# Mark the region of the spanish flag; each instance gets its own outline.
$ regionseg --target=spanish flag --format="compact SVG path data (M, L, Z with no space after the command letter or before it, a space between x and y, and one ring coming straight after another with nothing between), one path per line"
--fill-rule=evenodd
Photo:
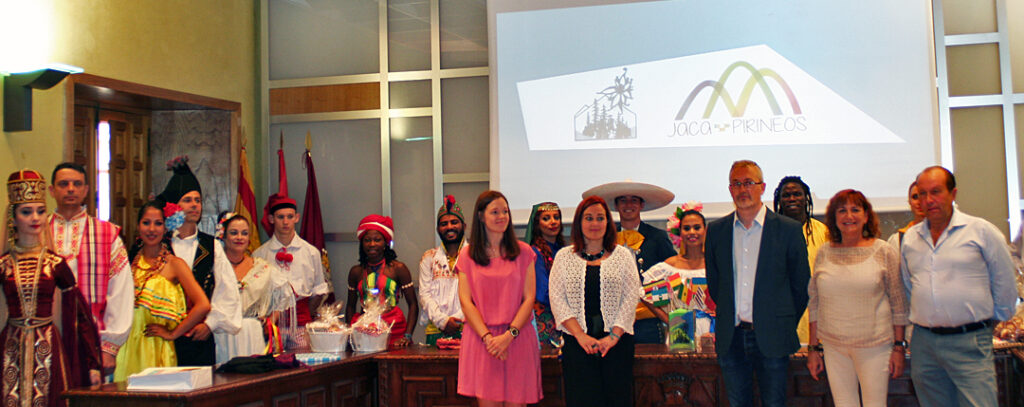
M250 234L249 251L254 252L260 245L259 230L255 222L258 216L255 201L255 197L251 182L252 177L247 160L246 150L243 145L240 152L239 165L238 195L235 203L234 212L245 216L249 224Z

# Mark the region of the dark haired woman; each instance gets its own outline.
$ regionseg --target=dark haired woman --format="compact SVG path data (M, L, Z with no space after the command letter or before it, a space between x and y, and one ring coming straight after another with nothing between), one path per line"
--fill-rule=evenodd
M632 406L631 382L634 351L633 330L636 305L640 299L641 288L636 263L630 250L615 244L617 234L608 206L601 197L592 196L585 199L577 206L571 233L573 245L560 250L555 258L550 279L550 296L553 314L565 341L563 349L563 375L567 406Z
M829 202L826 215L830 243L821 247L815 270L808 287L809 297L810 337L807 367L815 380L827 365L829 384L836 406L859 406L862 398L864 406L886 406L889 378L900 377L904 368L906 345L904 339L905 327L908 322L908 304L899 269L899 256L891 246L878 238L878 221L870 203L861 192L849 189L837 193Z
M714 306L707 291L700 303L688 304L685 297L679 295L685 288L688 280L706 277L704 255L704 245L706 233L706 221L702 213L703 204L691 201L678 208L668 219L667 225L670 238L680 249L679 254L653 266L642 274L642 282L646 287L656 283L669 285L673 291L669 293L668 303L660 307L649 306L658 318L668 324L668 313L679 308L693 309L709 314L714 312ZM645 298L645 303L654 304L653 298L648 294ZM702 289L706 291L706 284ZM673 284L673 280L679 283Z
M536 301L534 305L534 313L540 343L556 345L560 337L553 320L548 293L548 285L549 275L555 254L565 245L560 209L557 204L550 202L544 202L533 206L530 221L527 227L525 235L537 258L535 263L536 277Z
M69 388L99 383L99 335L95 324L85 305L85 300L75 284L75 277L63 258L52 251L48 240L45 196L46 184L41 174L30 169L11 173L7 181L8 204L4 239L7 250L0 258L0 270L8 315L0 339L4 343L2 397L4 406L63 406L67 404L59 394ZM53 317L60 315L63 330L58 330ZM54 308L56 294L61 296L61 308Z
M224 252L234 270L243 318L240 331L235 334L214 332L216 348L216 360L219 365L237 356L247 356L269 352L274 353L283 352L283 345L278 327L281 312L295 312L295 296L287 278L279 268L258 257L252 257L248 251L250 239L249 220L243 215L232 212L224 212L219 216L215 237L224 245ZM297 318L293 315L285 319L294 325ZM270 340L270 348L264 338L265 332ZM295 327L291 326L285 332L294 332Z
M132 374L140 372L149 367L161 367L178 366L178 360L173 341L204 320L210 309L210 302L184 261L170 253L167 232L176 229L184 219L184 212L175 204L150 201L140 208L138 226L139 241L130 253L135 289L135 304L132 326L125 344L119 349L115 372L115 381L124 381ZM187 309L187 303L192 303L191 309Z
M813 202L809 186L798 176L785 176L779 183L775 190L773 204L775 212L786 216L797 221L802 224L807 247L808 261L813 276L816 256L819 248L827 242L827 229L825 225L812 217L813 209ZM801 343L809 343L808 324L808 314L805 310L797 326L797 332Z
M392 218L375 214L366 216L361 220L356 232L359 243L359 263L351 268L348 279L348 297L345 316L349 323L354 322L362 315L355 315L356 305L375 298L384 305L385 311L381 316L384 322L392 325L388 340L388 347L404 347L410 345L418 314L418 302L410 271L405 264L397 260L397 253L391 248L394 234ZM403 295L410 313L407 318L398 306L398 299Z
M459 357L458 394L477 398L479 406L522 406L539 401L542 397L539 350L536 332L531 323L535 292L534 253L527 244L516 240L506 198L498 191L486 191L478 197L475 205L469 245L461 250L456 267L459 280L459 299L466 318Z

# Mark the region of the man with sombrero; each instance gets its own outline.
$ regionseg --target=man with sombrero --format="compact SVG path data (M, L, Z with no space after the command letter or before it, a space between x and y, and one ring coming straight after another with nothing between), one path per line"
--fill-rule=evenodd
M656 264L677 254L666 232L641 221L640 212L661 208L672 202L674 194L666 189L650 184L628 181L604 184L590 189L583 193L584 198L594 195L600 196L619 213L620 221L618 243L631 249L635 255L638 269L641 273ZM638 304L634 330L636 343L664 343L663 324L642 301Z
M168 169L174 173L164 190L157 198L165 202L178 204L185 213L184 223L174 231L171 237L171 244L174 255L182 259L190 268L211 304L211 309L205 320L181 337L175 340L175 345L179 366L195 366L214 365L216 361L216 348L212 331L234 335L241 329L242 317L236 275L220 244L216 244L213 236L199 231L198 226L202 216L202 199L200 183L188 166L188 157L176 157L168 163Z

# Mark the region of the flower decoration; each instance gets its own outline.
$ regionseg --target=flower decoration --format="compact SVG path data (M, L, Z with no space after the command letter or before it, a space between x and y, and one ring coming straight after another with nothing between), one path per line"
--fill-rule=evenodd
M181 155L183 156L178 156L166 162L166 166L168 170L172 170L180 165L187 164L190 158L186 155Z
M675 247L680 247L682 244L681 230L680 225L684 213L691 210L703 213L703 204L698 201L688 201L681 206L676 208L675 212L668 217L666 226L670 238Z
M163 211L165 219L165 228L168 232L172 232L181 226L182 226L185 220L185 213L181 207L174 203L168 203L163 206Z
M216 239L223 241L226 227L226 223L239 214L232 212L225 212L221 217L216 226L214 235Z
M275 257L276 261L286 267L288 267L293 260L293 255L287 252L287 247L283 247L276 253Z

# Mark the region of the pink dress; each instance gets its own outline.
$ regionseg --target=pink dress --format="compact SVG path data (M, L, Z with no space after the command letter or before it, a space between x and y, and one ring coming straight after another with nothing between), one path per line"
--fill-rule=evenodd
M458 393L465 396L514 403L537 403L542 397L539 345L533 324L528 321L521 329L520 335L510 343L507 360L502 361L488 354L485 346L479 336L470 330L463 334L459 356ZM515 260L493 259L486 268L473 261L466 246L462 249L456 266L458 271L465 274L470 285L473 300L490 332L496 336L505 332L522 302L524 279L529 266L535 262L535 255L530 246L519 241L520 253Z

